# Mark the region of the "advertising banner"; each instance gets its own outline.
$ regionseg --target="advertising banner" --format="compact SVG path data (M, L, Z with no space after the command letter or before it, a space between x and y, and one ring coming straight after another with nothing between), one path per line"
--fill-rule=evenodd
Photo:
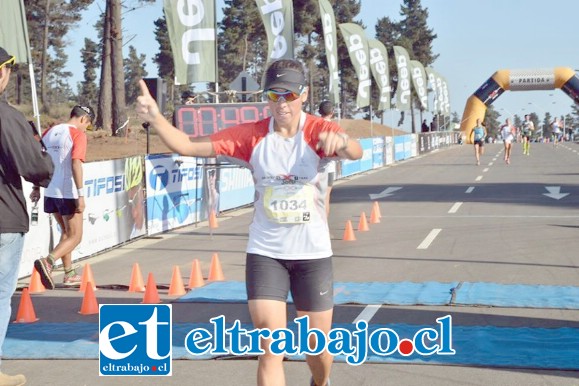
M379 93L379 97L377 111L382 111L390 109L390 91L391 93L388 59L386 47L379 41L375 39L368 39L370 62L373 77L377 85Z
M293 5L292 0L279 0L275 1L263 0L256 0L257 6L262 18L266 31L268 42L268 61L272 61L280 59L294 59L294 40Z
M410 62L408 53L406 49L400 46L393 46L398 74L398 80L396 92L396 106L400 111L410 110L411 91L410 66L409 62Z
M180 157L176 155L148 155L145 162L145 170L147 181L147 224L148 234L151 235L197 222L207 218L207 214L200 209L203 202L203 185L204 181L203 168L201 161L194 157Z
M196 82L216 82L217 63L216 50L216 33L215 0L198 0L194 2L179 0L164 0L164 13L166 18L169 37L173 54L175 71L175 80L177 84L188 84Z
M368 44L366 39L364 30L358 24L350 23L344 23L339 25L341 31L348 50L351 61L355 69L359 81L356 105L359 109L369 106L370 102L370 90L371 84L369 55Z
M337 46L337 26L333 9L328 0L320 0L319 2L322 25L324 37L324 44L326 49L326 53L329 75L329 91L330 101L335 105L339 103L339 85L338 59Z
M415 60L411 60L410 63L413 84L419 99L421 106L422 110L428 110L427 79L424 67L420 62Z
M83 166L83 172L86 208L83 214L83 234L82 241L72 253L73 260L91 255L145 234L145 222L144 217L145 211L143 197L144 182L142 164L143 158L138 156L129 158L87 163ZM52 225L53 245L57 244L60 238L61 230L57 223L53 221Z

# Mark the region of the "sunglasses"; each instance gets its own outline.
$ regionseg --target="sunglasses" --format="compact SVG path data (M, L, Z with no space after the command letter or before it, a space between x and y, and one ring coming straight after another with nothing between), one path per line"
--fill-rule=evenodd
M296 100L302 95L291 91L283 91L267 90L265 91L264 92L264 96L269 100L273 102L277 102L282 98L287 102L291 102Z
M15 56L12 56L10 59L5 62L1 64L0 63L0 68L6 66L6 68L11 69L14 67L15 63Z

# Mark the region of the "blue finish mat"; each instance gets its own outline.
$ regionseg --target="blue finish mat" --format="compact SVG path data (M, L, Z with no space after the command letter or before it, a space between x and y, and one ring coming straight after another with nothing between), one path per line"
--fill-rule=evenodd
M461 305L480 305L506 307L547 308L574 309L579 309L579 287L569 286L531 285L507 284L485 283L476 283L464 282L456 292L454 304Z
M526 285L487 283L453 282L449 283L431 282L414 283L410 282L335 282L334 287L334 298L335 304L380 304L403 305L469 305L507 307L579 309L579 287L569 286ZM227 281L223 282L212 282L203 287L197 288L178 299L177 302L218 302L241 303L247 302L244 282Z
M456 351L456 355L439 355L421 356L415 353L407 357L399 355L381 356L369 352L367 363L401 363L463 365L494 367L528 368L566 370L579 370L579 328L511 328L488 326L452 326L452 348ZM10 324L4 347L3 359L99 359L98 339L98 325L94 323L32 323L30 324ZM184 359L197 360L217 358L210 354L199 356L192 356L184 347L185 335L194 328L202 328L212 331L214 325L208 324L173 324L173 359ZM386 327L395 331L402 338L410 338L420 329L435 326L399 324L390 325L370 325L370 332L376 329ZM353 331L355 327L351 324L333 325ZM340 355L335 358L337 362L344 362L346 357ZM304 360L301 356L289 356L289 360ZM242 325L243 328L252 329L252 325ZM295 325L291 324L289 328L295 331Z

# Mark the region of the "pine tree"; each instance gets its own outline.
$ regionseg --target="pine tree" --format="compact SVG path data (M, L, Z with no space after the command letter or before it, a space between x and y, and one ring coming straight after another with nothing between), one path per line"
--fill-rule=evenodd
M67 43L65 39L66 34L81 20L81 13L95 0L26 0L26 14L29 33L30 45L35 48L32 52L32 58L39 87L41 105L44 112L48 112L52 103L56 102L69 94L70 90L65 79L73 74L63 71L67 58L64 53Z
M129 48L129 55L124 61L125 83L126 102L132 105L140 94L140 90L138 84L139 79L147 77L148 73L145 69L146 54L139 55L137 52L135 47L131 45Z
M98 99L98 93L96 85L96 80L97 78L96 71L99 66L98 58L100 54L99 46L93 41L85 37L85 43L83 49L81 50L82 62L84 66L84 80L80 83L79 94L78 98L80 103L87 104L95 107Z

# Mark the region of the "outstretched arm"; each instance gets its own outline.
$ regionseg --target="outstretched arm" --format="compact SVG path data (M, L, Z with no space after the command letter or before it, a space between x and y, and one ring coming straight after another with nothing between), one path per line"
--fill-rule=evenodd
M159 136L165 145L172 151L182 155L202 157L212 157L216 156L210 138L206 136L194 138L190 138L187 134L179 130L166 120L164 116L160 113L158 106L148 89L146 83L142 79L138 82L142 93L137 99L136 110L139 118L149 123Z

